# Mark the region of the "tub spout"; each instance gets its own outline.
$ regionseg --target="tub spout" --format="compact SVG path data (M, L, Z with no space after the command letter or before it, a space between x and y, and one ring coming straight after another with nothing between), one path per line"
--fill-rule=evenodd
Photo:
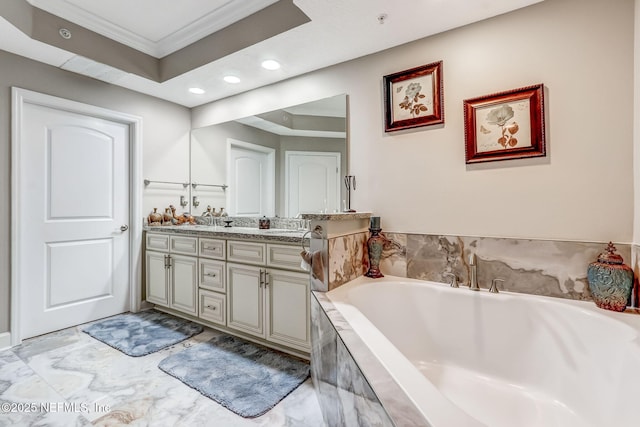
M481 289L480 288L477 281L477 262L476 255L472 253L469 258L470 274L469 289L473 291L478 291Z
M457 288L459 287L459 284L457 276L455 274L448 272L444 272L443 275L445 277L450 277L451 279L450 287Z
M505 280L500 278L496 278L492 280L491 288L490 286L489 292L494 293L499 293L498 286L497 288L498 283L500 283L504 284Z

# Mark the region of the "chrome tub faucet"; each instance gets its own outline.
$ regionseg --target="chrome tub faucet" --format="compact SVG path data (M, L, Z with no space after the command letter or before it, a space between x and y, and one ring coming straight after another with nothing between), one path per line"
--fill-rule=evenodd
M441 275L443 275L443 277L450 277L451 279L451 281L450 286L454 288L459 288L459 286L458 277L453 273L449 272L445 272Z
M480 288L477 281L477 261L475 253L472 253L469 258L470 273L469 288L470 290L474 291L478 291L481 289Z

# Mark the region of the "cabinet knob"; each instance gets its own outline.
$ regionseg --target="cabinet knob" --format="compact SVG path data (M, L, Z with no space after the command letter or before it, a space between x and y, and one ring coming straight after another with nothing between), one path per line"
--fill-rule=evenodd
M124 232L128 230L129 229L128 225L124 224L126 225L122 225L120 228L121 231Z

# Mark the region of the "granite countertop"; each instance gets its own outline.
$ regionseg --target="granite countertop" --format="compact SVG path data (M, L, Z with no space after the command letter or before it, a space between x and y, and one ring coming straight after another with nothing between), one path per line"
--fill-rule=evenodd
M261 229L249 227L233 227L198 225L160 226L151 226L145 225L144 230L148 232L173 233L179 234L196 235L202 237L207 237L229 239L239 239L289 243L301 243L305 234L306 230L280 229ZM309 239L307 234L305 241Z
M302 219L308 220L325 221L345 221L359 219L368 219L372 216L372 212L339 212L337 213L303 213L300 215Z

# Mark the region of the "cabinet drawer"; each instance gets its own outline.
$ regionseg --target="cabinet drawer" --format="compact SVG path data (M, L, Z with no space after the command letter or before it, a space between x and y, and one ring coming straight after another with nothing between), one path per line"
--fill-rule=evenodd
M146 249L148 250L169 251L169 235L158 234L148 233L146 235Z
M199 259L199 287L219 292L226 292L225 279L225 262L215 261L203 259Z
M265 244L248 242L232 241L227 241L227 260L232 261L252 264L265 265L266 261L265 248Z
M267 244L267 258L266 265L272 267L283 268L298 271L304 271L301 267L302 260L300 255L301 251L301 246L291 246L283 245Z
M223 260L225 259L225 250L226 248L224 240L213 239L205 238L199 238L199 256L202 257Z
M225 295L201 289L199 291L199 317L203 319L217 324L224 325L226 324L226 316L225 312L226 302L226 297Z
M170 252L173 253L187 255L197 255L197 251L198 249L197 244L198 240L196 237L176 236L170 236Z

